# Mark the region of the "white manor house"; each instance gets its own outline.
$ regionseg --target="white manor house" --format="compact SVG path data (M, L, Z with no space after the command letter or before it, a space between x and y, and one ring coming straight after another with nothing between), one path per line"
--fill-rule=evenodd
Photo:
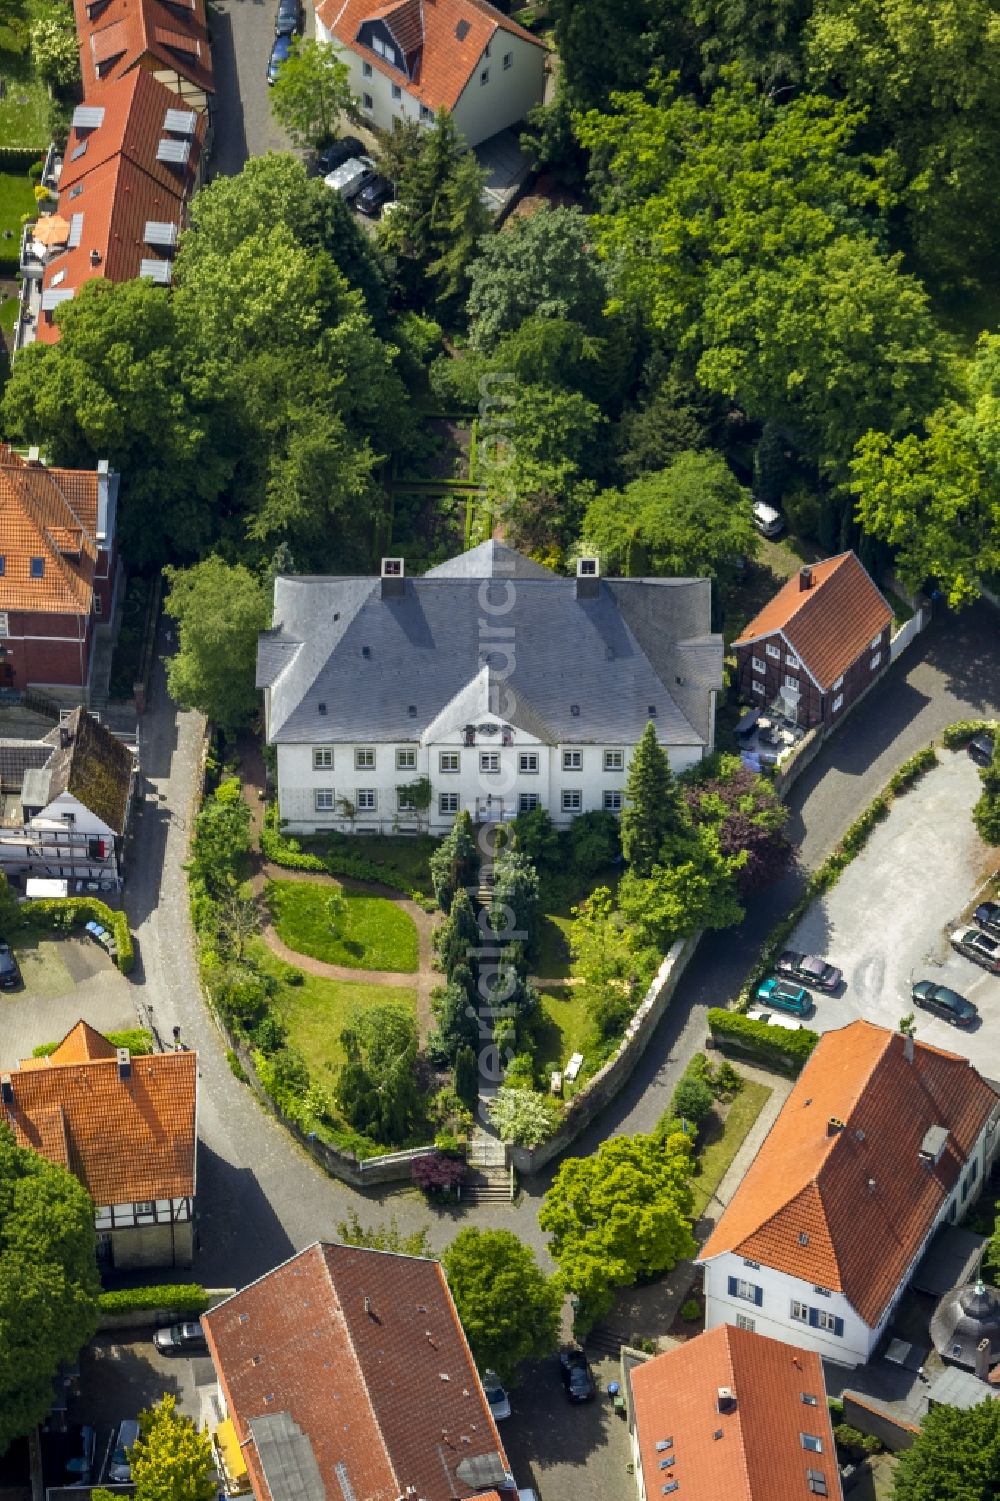
M575 577L563 577L492 540L416 577L407 577L403 558L384 558L380 577L279 577L275 583L273 623L259 638L257 684L263 689L267 742L276 747L279 815L290 832L446 832L461 809L477 822L503 820L542 806L561 827L579 813L602 809L620 813L630 756L650 720L676 772L698 761L713 749L716 696L722 685L723 639L710 631L711 583L707 578L602 579L597 559L580 559Z

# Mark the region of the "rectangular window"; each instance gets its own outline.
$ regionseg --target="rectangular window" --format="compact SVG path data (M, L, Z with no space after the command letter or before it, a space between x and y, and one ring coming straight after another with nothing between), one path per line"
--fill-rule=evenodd
M539 767L539 759L537 753L520 753L518 759L518 769L520 773L529 774L537 774Z
M766 662L756 656L752 656L751 660L753 673L762 674L766 673Z
M603 810L619 814L622 810L623 800L623 793L619 790L605 790L603 794Z
M800 1441L803 1448L816 1453L823 1453L823 1448L822 1442L819 1437L809 1433L804 1432L800 1432Z
M841 692L832 700L831 711L834 713L838 712L841 708L845 699Z
M800 665L799 660L794 654L788 653L785 658L785 665L790 668L794 669L798 669Z
M790 1317L797 1321L808 1323L809 1310L807 1305L800 1301L796 1300L792 1300L790 1304Z
M826 1310L815 1310L816 1316L816 1320L815 1327L825 1331L835 1333L842 1332L842 1322L834 1315ZM836 1328L839 1323L841 1325L841 1329Z
M879 666L881 658L881 652L876 652L872 657L870 661L870 670L874 671Z
M835 680L831 686L831 691L835 692L843 686L844 680L843 674Z
M335 791L331 788L316 788L314 792L314 807L316 812L329 812L335 809Z
M870 643L869 649L872 651L876 651L879 647L881 642L881 631Z
M439 755L439 770L443 773L457 773L460 769L460 753L456 751L454 752L441 752Z
M786 674L784 678L784 687L797 691L798 691L799 685L799 679L793 676Z
M456 814L459 810L459 800L458 793L454 792L445 792L439 794L438 801L439 813L443 815L449 815Z
M402 96L402 91L401 86L397 84L392 84L392 98L395 100L400 100Z
M582 808L582 793L578 790L565 790L562 792L561 805L563 812L579 812Z
M736 1314L736 1327L752 1332L755 1332L755 1320L748 1316L741 1314Z
M362 100L363 104L363 110L368 113L372 113L374 109L374 101L372 95L366 92L363 92Z
M754 1303L760 1307L763 1302L763 1289L749 1280L729 1277L728 1282L728 1290L730 1296Z
M489 81L489 68L482 70L480 77L480 85L486 85Z
M756 681L751 682L751 691L760 696L765 696L765 688L764 684Z
M518 812L521 814L528 813L535 810L539 807L539 798L538 794L532 793L520 793L518 801Z
M808 1488L810 1493L822 1497L827 1497L829 1493L825 1477L821 1472L811 1469L807 1469L806 1475Z
M743 1258L743 1265L748 1268L755 1270L760 1270L760 1264L755 1261L748 1258Z
M399 787L396 789L397 807L398 811L413 811L415 807L415 794L412 788Z
M484 773L498 773L500 769L500 757L498 752L481 752L479 760L480 764L480 771Z
M781 653L780 647L774 643L768 642L766 645L766 655L780 661Z
M578 750L564 750L563 755L563 770L582 770L582 752Z
M359 812L375 811L377 807L377 794L376 789L370 788L362 788L356 790L356 807Z
M364 61L362 67L363 75L366 79L372 77L373 73L373 69L371 63Z
M9 636L9 617L5 611L0 614L0 638Z
M424 104L420 104L420 120L423 122L428 122L434 119L434 113L432 109Z
M97 616L101 616L103 613L103 601L101 595L96 592L93 595L93 613Z
M332 769L334 765L334 752L332 748L328 747L318 747L313 749L313 762L314 770L328 769Z
M416 748L396 749L396 766L397 770L412 770L416 769Z
M152 1215L155 1210L155 1205L153 1201L138 1201L135 1205L135 1211L137 1215Z
M44 577L44 557L32 557L30 560L30 576L34 579L39 579Z
M624 768L624 752L621 750L605 750L604 755L604 769L606 772L615 771L622 771Z
M503 67L505 71L511 69L513 62L513 52L508 52L503 55Z
M368 769L374 769L375 765L375 749L371 747L358 747L355 752L355 767L357 770Z
M5 556L0 554L0 577L3 577L5 573Z

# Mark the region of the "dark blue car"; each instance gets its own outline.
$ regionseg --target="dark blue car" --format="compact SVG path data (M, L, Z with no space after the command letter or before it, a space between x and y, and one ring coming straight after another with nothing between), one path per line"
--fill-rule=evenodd
M294 37L288 34L279 34L275 38L271 51L267 72L267 85L273 85L276 80L281 66L291 54Z

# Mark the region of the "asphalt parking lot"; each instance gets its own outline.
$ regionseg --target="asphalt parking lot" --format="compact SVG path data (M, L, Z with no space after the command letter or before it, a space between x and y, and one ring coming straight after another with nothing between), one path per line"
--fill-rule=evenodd
M981 788L976 768L964 752L939 751L940 764L895 803L887 820L876 828L863 852L847 867L832 890L812 906L790 940L790 947L823 955L844 970L845 981L838 995L815 994L816 1010L805 1024L820 1031L835 1029L860 1016L895 1030L901 1017L913 1011L918 1038L965 1055L990 1077L1000 1077L1000 979L950 948L949 934L960 927L999 859L982 845L969 815ZM952 987L978 1006L982 1022L971 1030L961 1030L911 1005L910 984L922 978Z
M501 1424L501 1435L518 1487L533 1487L541 1501L626 1501L634 1492L634 1481L628 1477L625 1467L632 1457L625 1420L616 1416L606 1394L607 1382L621 1378L618 1361L591 1359L598 1395L593 1402L574 1406L566 1399L556 1358L528 1368L523 1383L510 1393L512 1416Z

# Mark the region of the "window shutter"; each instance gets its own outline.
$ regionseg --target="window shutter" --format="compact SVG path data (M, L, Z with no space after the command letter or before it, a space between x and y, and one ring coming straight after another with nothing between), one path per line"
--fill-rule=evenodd
M842 1337L844 1332L844 1323L843 1319L839 1317L835 1317L834 1322L834 1334L838 1337Z
M763 1300L763 1288L758 1285L754 1285L754 1301L757 1306L762 1306Z
M816 1308L810 1307L808 1311L808 1321L810 1327L817 1328L819 1324L819 1313Z
M737 1278L730 1276L728 1279L728 1292L731 1297L735 1297L738 1296L738 1287Z

